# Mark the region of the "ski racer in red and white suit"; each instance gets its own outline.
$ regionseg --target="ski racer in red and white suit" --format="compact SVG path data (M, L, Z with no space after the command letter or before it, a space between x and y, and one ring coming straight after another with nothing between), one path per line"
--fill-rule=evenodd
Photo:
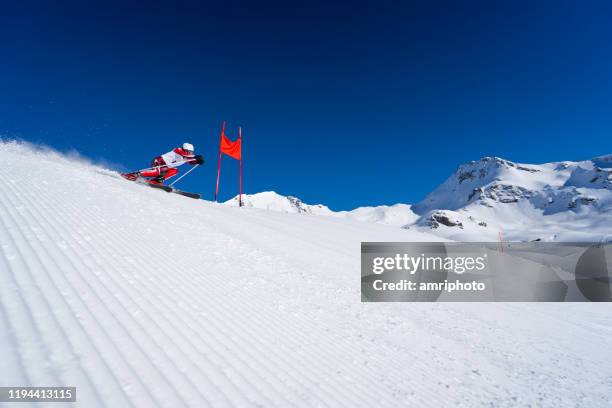
M192 144L188 143L184 143L182 147L178 147L162 155L155 157L151 163L152 168L140 172L139 175L148 178L152 178L148 183L155 184L163 184L164 181L178 174L177 166L178 167L186 163L192 165L204 163L202 156L194 154L194 148Z

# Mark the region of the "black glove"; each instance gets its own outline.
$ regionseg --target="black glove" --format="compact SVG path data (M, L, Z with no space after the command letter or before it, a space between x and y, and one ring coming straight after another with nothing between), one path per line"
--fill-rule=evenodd
M204 159L201 155L197 155L194 157L195 163L198 163L196 164L200 165L204 164Z

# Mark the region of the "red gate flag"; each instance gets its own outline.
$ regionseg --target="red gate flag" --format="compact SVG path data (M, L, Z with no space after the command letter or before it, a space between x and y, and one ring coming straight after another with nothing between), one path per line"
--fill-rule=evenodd
M222 155L225 154L239 161L239 206L242 207L242 159L241 155L242 133L241 127L238 128L238 139L235 141L230 140L225 134L225 122L223 122L221 135L218 164L218 168L215 192L215 202L217 202L218 196L219 185L221 165Z
M241 137L235 141L231 141L225 134L222 130L220 146L220 151L225 154L238 160L241 160Z

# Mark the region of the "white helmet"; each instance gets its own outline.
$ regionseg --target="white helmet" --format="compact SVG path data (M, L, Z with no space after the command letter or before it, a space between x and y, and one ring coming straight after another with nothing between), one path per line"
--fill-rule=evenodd
M190 143L185 142L182 147L182 149L190 152L194 152L194 146Z

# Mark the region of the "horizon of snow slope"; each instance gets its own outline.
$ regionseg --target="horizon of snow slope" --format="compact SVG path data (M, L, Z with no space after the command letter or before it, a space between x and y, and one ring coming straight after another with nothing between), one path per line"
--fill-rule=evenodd
M293 196L285 196L272 191L250 194L242 194L243 207L282 212L294 214L319 215L346 218L352 220L400 227L412 224L419 218L411 209L411 206L406 204L397 204L390 206L382 205L378 206L360 207L350 211L334 211L322 204L307 204L298 198ZM235 207L239 207L239 197L236 196L221 204L226 206Z
M0 350L0 386L77 386L77 403L54 403L53 407L349 406L480 406L607 407L612 403L612 319L609 304L409 304L360 303L360 241L424 241L441 239L421 232L333 217L313 217L224 206L167 193L123 180L114 172L52 152L17 143L0 143L0 161L10 170L0 180ZM24 407L23 403L2 405Z

